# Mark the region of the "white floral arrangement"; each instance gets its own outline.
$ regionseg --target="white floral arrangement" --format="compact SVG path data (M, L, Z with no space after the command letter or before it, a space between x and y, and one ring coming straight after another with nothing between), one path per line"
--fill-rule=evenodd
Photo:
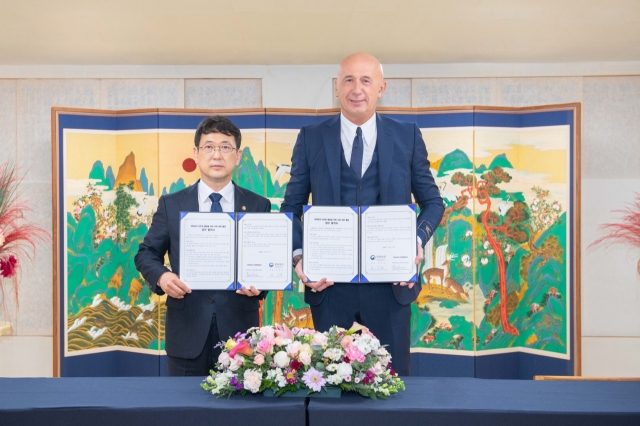
M246 333L239 333L225 343L216 365L217 371L211 370L210 374L200 386L218 397L236 394L260 393L270 389L277 397L287 392L296 392L306 388L310 394L324 391L328 387L339 387L342 391L355 392L373 399L386 398L405 388L404 383L390 366L391 356L377 338L364 326L356 323L348 330L334 326L327 333L305 328L289 328L285 325L280 325L250 328Z

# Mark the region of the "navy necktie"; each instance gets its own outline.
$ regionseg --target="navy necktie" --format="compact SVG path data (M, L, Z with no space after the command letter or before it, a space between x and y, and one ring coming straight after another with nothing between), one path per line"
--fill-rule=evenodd
M355 174L358 180L360 180L362 175L363 148L362 130L359 126L356 131L356 135L354 139L352 149L350 163L350 167Z
M208 196L212 201L210 212L223 212L220 202L222 195L217 193L212 193Z

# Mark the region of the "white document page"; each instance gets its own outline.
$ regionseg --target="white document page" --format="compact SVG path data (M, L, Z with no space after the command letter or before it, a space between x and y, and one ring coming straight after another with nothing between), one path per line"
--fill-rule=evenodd
M407 282L417 280L417 267L415 260L417 253L416 224L416 211L411 206L405 205L398 206L370 206L361 208L361 266L362 282Z
M230 289L235 289L235 219L226 213L208 213L190 212L183 214L180 225L180 279L193 290Z
M291 287L292 281L291 257L292 253L292 221L289 215L282 213L247 213L239 216L238 225L238 286L249 287L253 286L259 290L284 290Z
M358 282L359 273L358 268L359 257L358 250L358 213L351 207L344 207L312 206L304 213L303 258L303 271L310 281L317 281L324 278L334 282Z

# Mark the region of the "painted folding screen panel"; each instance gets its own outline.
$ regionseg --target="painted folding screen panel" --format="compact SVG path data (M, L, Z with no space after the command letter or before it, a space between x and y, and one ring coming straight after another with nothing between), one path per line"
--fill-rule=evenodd
M424 286L412 307L412 375L530 378L535 374L573 374L578 366L579 333L575 334L577 310L578 266L575 254L577 203L579 105L520 109L471 107L439 109L382 109L378 112L418 124L426 141L432 171L447 207L442 223L425 249L425 260L420 269ZM163 333L165 298L152 294L132 263L162 194L176 192L199 179L193 156L193 136L198 123L205 117L215 114L227 115L243 132L243 156L233 178L236 183L271 199L273 212L279 210L289 177L291 155L299 129L337 114L337 110L272 110L198 111L188 110L88 111L53 109L55 235L56 300L55 371L61 375L166 375ZM303 287L296 279L293 292L270 292L262 305L262 324L284 323L300 327L313 327L310 309L303 301Z
M572 375L578 371L579 338L578 303L577 227L579 200L577 191L579 178L579 105L564 106L515 109L472 107L462 111L454 109L445 111L427 110L418 111L417 119L428 148L432 170L446 207L442 223L426 247L422 275L425 283L414 308L412 338L413 366L415 374L529 379L543 371L559 375Z

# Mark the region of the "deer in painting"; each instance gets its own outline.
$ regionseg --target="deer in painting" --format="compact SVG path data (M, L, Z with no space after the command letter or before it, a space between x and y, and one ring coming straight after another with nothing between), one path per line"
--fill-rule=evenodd
M422 272L424 283L430 287L432 278L438 278L441 285L445 285L445 278L449 275L450 271L449 266L451 260L457 258L457 254L448 254L444 263L442 264L443 268L430 268Z
M290 304L288 307L288 312L283 318L283 322L290 327L309 328L313 328L313 325L310 308L308 307L303 308L299 309L294 309Z

